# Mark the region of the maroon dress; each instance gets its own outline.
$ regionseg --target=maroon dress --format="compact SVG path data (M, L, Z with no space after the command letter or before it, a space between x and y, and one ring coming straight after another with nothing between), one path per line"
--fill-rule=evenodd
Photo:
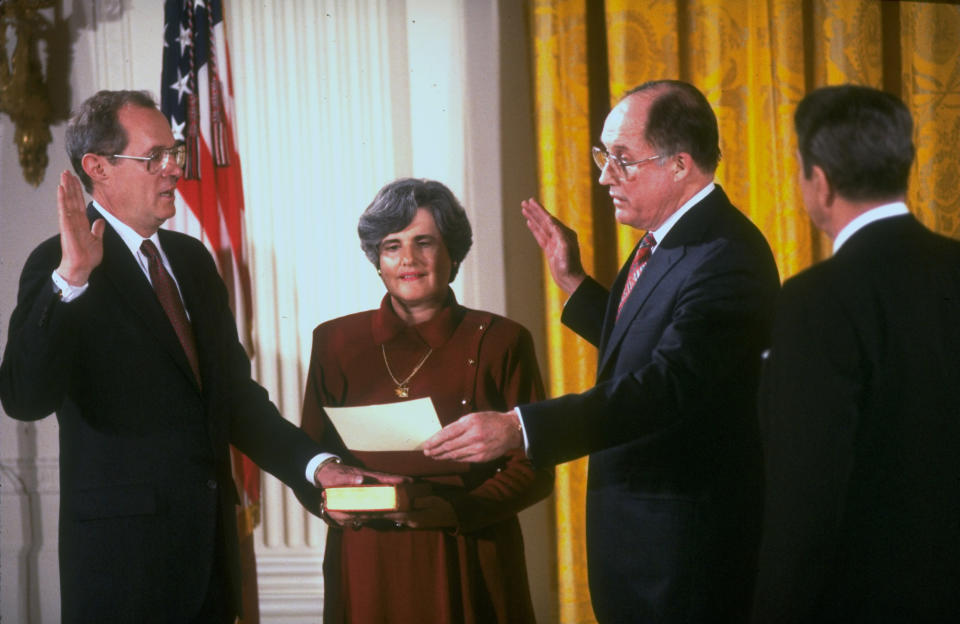
M323 406L356 406L430 397L444 426L469 412L488 410L505 411L519 404L541 399L543 390L530 333L517 323L491 313L471 310L458 305L451 292L446 305L433 319L409 328L394 312L387 295L378 309L349 315L321 324L315 330L302 419L302 429L327 448L339 449L344 462L380 471L408 475L435 483L437 492L453 505L459 526L444 530L377 528L344 529L330 526L324 561L325 592L324 621L371 623L478 622L534 622L517 512L549 495L553 481L552 471L535 470L519 449L491 463L467 465L428 459L420 452L351 452L345 449L323 410ZM409 383L409 398L399 398L384 363L381 345L385 347L393 374L402 381L432 347L433 351Z

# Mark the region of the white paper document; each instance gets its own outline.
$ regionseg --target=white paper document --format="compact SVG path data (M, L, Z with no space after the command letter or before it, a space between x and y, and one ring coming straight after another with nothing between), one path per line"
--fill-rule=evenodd
M423 442L442 428L432 402L428 397L414 400L386 404L350 407L324 407L325 411L348 449L356 451L400 451L419 450Z

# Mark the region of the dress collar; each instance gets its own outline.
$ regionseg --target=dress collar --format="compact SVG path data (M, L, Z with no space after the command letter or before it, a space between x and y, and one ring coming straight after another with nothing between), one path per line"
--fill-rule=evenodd
M443 306L433 318L414 326L407 326L401 318L397 315L392 306L389 293L385 295L378 310L374 312L372 319L372 331L375 344L384 344L405 333L409 333L418 337L431 348L438 348L448 341L462 320L466 310L457 303L454 293L448 289L448 294Z

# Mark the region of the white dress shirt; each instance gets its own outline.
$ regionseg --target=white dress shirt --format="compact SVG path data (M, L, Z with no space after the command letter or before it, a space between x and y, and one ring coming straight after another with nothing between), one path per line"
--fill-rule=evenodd
M145 239L129 226L101 206L94 199L92 203L95 208L121 238L136 260L148 282L152 285L152 281L149 274L149 263L147 258L142 252L140 248ZM67 303L75 300L87 290L89 283L78 286L72 286L54 270L52 276L55 288L60 293L62 302ZM305 475L308 482L315 485L314 475L318 467L327 460L339 460L338 456L328 453L320 453L311 459L306 466ZM160 243L158 234L156 232L149 238L157 248L164 266L176 285L182 302L183 296L178 282L167 257ZM189 320L189 311L187 315Z

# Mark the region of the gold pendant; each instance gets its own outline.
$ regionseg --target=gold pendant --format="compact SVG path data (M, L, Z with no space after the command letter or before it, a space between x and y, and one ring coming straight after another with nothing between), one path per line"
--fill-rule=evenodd
M408 382L413 378L433 352L433 348L430 348L424 356L414 368L410 374L403 380L398 380L391 370L387 357L385 347L381 344L381 349L386 370L392 381L396 384L395 391L396 396L400 398L407 398L409 395L409 387Z

